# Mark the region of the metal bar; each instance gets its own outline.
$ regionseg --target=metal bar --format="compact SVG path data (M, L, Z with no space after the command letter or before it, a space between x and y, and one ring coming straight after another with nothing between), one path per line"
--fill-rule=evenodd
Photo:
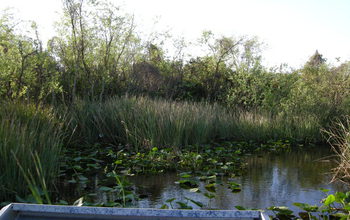
M19 203L14 203L3 208L0 212L0 220L10 220L14 219L19 220L31 220L35 219L40 220L52 219L79 220L85 220L89 219L102 220L116 219L121 220L134 220L138 219L147 220L173 220L177 219L196 220L203 219L207 220L240 219L267 219L260 211L219 210L178 210L172 209L166 210L162 209L144 209L116 208L94 207L61 206L53 205L22 204Z

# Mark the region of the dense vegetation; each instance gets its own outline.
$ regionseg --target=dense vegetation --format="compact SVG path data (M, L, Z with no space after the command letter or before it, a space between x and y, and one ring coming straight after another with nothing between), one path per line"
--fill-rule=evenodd
M148 154L163 148L164 157L183 156L200 152L201 145L225 142L237 143L242 140L259 146L270 141L287 140L291 143L325 142L320 132L321 128L329 128L334 120L342 121L350 112L350 62L344 62L336 66L329 64L317 51L301 69L284 68L268 68L262 65L261 44L256 38L217 36L206 30L196 44L205 51L200 57L186 56L186 46L189 42L153 33L145 40L135 26L133 17L122 13L120 9L109 3L93 1L65 0L63 6L64 15L57 25L57 34L48 41L47 45L43 45L35 23L18 22L10 12L2 13L0 19L0 122L0 199L12 200L16 196L23 196L27 191L27 181L52 188L60 171L59 166L64 152L84 152L93 147L106 148L116 152L122 150L130 154L135 159L137 152ZM173 43L172 54L166 52ZM342 146L348 146L348 142L342 141ZM195 150L188 146L197 146ZM169 148L172 153L167 155Z
M154 34L146 40L141 39L134 25L132 17L122 14L119 9L109 4L84 1L66 1L64 5L64 15L61 22L57 23L57 34L44 46L34 23L28 28L25 22L20 23L8 12L3 13L0 21L1 85L0 96L2 100L19 100L37 103L70 105L78 100L91 101L102 101L114 96L129 94L164 98L173 100L200 101L215 102L234 110L238 109L248 111L264 111L273 116L285 114L300 117L308 116L315 117L322 123L327 123L332 118L348 112L349 102L349 62L345 62L338 66L331 66L317 51L302 69L274 68L268 69L261 64L261 54L260 43L256 38L216 36L209 31L205 31L198 41L198 46L205 51L202 56L197 57L185 56L186 42ZM164 43L175 45L175 54L167 53L168 47L163 46Z

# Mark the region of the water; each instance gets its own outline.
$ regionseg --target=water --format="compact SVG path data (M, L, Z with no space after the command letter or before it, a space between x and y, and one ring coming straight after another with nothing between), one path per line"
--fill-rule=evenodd
M142 199L137 202L136 207L159 208L164 204L167 199L176 198L176 201L186 201L185 196L205 204L207 208L228 209L234 209L234 206L239 205L248 208L266 208L273 205L280 206L287 206L294 210L299 210L293 207L292 202L299 202L318 205L320 201L324 196L320 190L322 188L329 189L333 192L346 190L345 186L338 184L333 184L329 183L331 179L330 172L334 165L329 157L330 153L325 147L308 151L298 151L280 154L279 155L265 154L258 156L252 156L247 159L247 172L240 177L230 179L242 185L242 191L238 193L232 193L225 183L227 178L222 179L224 184L217 187L216 197L210 201L201 193L193 193L188 190L183 189L178 185L173 183L180 179L176 173L169 173L150 176L138 176L130 179L136 186L136 192L143 195L147 195L147 197ZM202 191L205 191L203 183L200 187ZM200 208L193 204L189 203L194 208Z

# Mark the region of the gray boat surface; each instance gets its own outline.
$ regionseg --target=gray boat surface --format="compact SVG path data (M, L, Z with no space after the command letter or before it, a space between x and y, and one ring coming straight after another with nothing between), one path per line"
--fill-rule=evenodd
M120 220L174 220L178 219L191 220L227 220L231 219L235 220L242 219L259 219L266 220L270 219L266 215L259 211L255 211L249 210L245 211L237 210L187 210L165 209L149 209L127 208L117 208L95 207L62 206L58 205L43 205L19 203L12 203L0 210L0 220L93 220L109 220L113 219Z

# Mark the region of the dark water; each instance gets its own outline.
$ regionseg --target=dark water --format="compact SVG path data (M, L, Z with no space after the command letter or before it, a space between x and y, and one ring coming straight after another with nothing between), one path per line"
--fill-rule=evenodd
M301 202L317 205L324 196L320 190L322 188L330 189L333 192L346 190L345 186L338 184L333 184L329 183L331 179L330 172L334 165L329 157L331 154L327 148L320 148L308 151L292 152L275 155L268 154L257 156L252 156L247 159L247 172L240 177L230 179L242 185L242 191L238 193L232 193L224 182L228 179L223 179L224 184L217 187L216 197L210 201L202 194L191 192L181 188L175 182L180 179L176 173L161 174L152 176L142 176L134 177L130 179L136 186L136 192L142 194L149 196L137 202L136 207L141 207L158 208L165 204L167 199L176 198L176 201L186 201L184 197L187 197L203 203L209 208L226 209L234 209L234 206L239 205L248 208L265 208L273 205L280 206L287 206L294 210L292 202ZM202 191L205 191L204 184L200 186ZM192 204L193 208L200 208L195 205Z

